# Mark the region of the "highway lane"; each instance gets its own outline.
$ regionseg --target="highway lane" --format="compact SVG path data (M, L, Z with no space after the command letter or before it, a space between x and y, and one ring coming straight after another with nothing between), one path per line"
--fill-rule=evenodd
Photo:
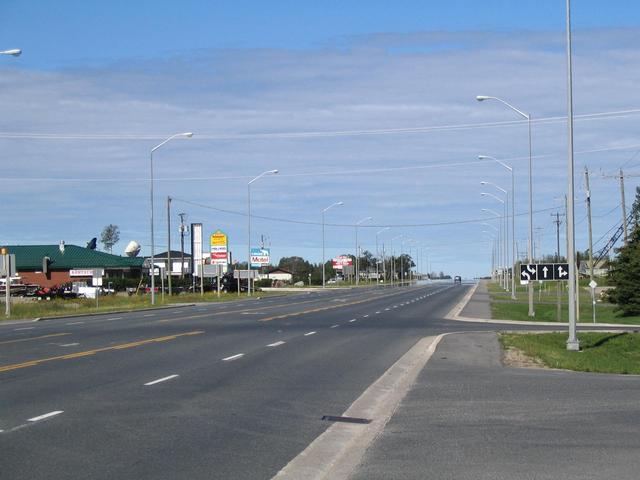
M11 349L0 365L0 440L4 455L0 478L270 478L328 427L321 415L339 415L420 338L448 331L494 331L496 326L444 321L443 316L468 292L465 286L433 285L421 287L324 292L320 294L269 299L268 309L254 301L241 301L242 305L208 305L182 309L124 314L117 321L99 317L45 322L37 329L17 332L6 328L0 333L0 341L33 337L31 341L2 345ZM45 360L60 350L76 356ZM55 332L71 335L35 339ZM61 347L60 342L79 343L71 347Z
M125 477L148 478L269 478L328 426L319 417L344 411L354 399L427 331L429 317L442 316L466 289L434 286L391 290L332 293L314 303L290 307L285 299L275 313L287 316L266 321L239 313L225 315L186 315L184 311L166 311L152 318L132 314L133 320L68 325L60 321L48 328L73 328L81 347L87 343L119 344L126 336L129 342L199 331L205 332L119 350L104 351L77 358L52 361L0 373L1 402L0 439L10 461L3 463L2 478L102 478ZM334 298L346 298L351 304L325 310L313 311L331 305ZM56 412L63 412L32 422L27 420ZM43 344L43 354L54 346ZM30 461L35 450L37 461Z

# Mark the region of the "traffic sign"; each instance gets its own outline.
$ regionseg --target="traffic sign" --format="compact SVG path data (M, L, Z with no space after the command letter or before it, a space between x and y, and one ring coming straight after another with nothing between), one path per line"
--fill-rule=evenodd
M554 264L554 280L568 280L569 276L569 267L567 263L563 263L561 264Z
M554 264L537 264L537 277L539 281L549 281L554 279Z
M598 284L593 280L591 280L589 284L590 288L594 289L596 288Z
M553 263L549 264L520 264L520 284L526 284L531 281L549 281L568 280L569 276L569 267L568 263Z
M536 264L520 264L520 279L521 283L528 283L529 281L533 281L537 280L538 276L537 272L538 272Z

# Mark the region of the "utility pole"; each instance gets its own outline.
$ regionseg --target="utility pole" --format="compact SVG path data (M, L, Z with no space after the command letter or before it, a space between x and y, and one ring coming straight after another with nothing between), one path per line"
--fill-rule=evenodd
M589 269L590 285L594 280L593 246L592 231L591 199L589 177L589 172L587 167L585 165L586 198L586 200L588 223L589 245ZM595 311L595 288L590 288L592 296L592 303L593 323L595 323L596 312Z
M181 273L181 279L184 279L184 236L188 229L184 222L184 219L187 213L179 213L180 221L180 226L181 248L181 265L180 269ZM195 259L192 259L192 264L196 265L195 264Z
M171 213L170 215L171 207L171 197L167 195L167 241L168 245L167 254L167 260L168 282L168 293L170 298L172 294L172 280L171 275L172 271L171 248Z
M621 197L622 217L622 221L624 233L624 244L626 245L628 241L628 237L626 207L625 201L624 182L624 176L623 171L621 168L619 173L620 185Z
M556 233L557 247L555 259L558 264L560 261L560 226L562 222L560 219L560 217L565 215L558 212L552 215L557 219L553 222L556 224ZM556 287L557 303L557 321L560 322L561 320L561 299L560 301L561 293L561 285L558 280Z

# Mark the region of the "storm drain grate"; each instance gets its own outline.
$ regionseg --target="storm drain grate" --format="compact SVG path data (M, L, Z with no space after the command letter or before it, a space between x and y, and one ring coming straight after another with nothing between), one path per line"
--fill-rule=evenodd
M321 419L325 421L340 422L350 423L365 424L369 424L372 420L369 419L352 417L338 416L324 415Z

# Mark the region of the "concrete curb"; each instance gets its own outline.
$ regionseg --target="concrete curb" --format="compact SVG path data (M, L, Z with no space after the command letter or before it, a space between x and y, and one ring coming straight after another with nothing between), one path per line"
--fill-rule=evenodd
M444 318L447 320L471 323L493 324L506 325L550 326L568 327L568 322L544 322L528 321L504 320L477 318L459 316L472 297L479 285L477 282L474 287L467 293L464 298L450 310ZM579 322L576 327L583 327L583 331L589 327L604 327L640 329L640 324L623 324L601 323L593 323Z
M295 479L318 480L323 479L346 480L360 463L368 447L382 431L435 351L440 341L447 333L433 337L425 337L421 339L380 377L360 395L358 399L344 412L343 416L371 419L370 424L335 423L319 436L302 452L277 473L274 479Z

